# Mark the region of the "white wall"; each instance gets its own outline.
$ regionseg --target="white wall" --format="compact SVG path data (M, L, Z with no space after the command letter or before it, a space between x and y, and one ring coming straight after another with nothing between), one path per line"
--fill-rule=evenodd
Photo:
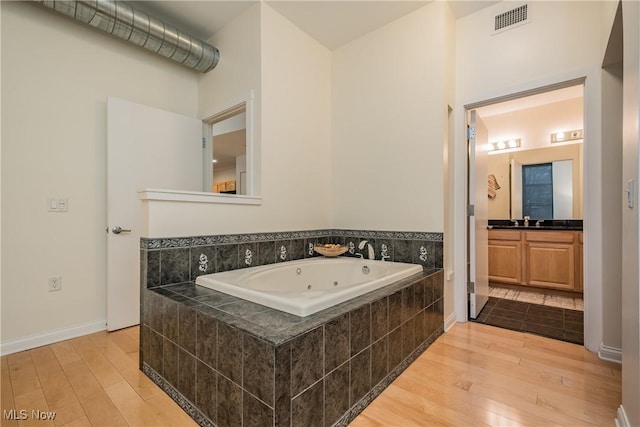
M332 160L333 226L337 228L441 232L445 231L444 264L446 271L451 272L452 255L451 248L452 229L445 229L444 212L453 208L445 196L453 170L446 168L444 158L448 156L449 144L448 106L454 104L455 24L450 8L446 3L437 2L424 7L337 49L333 54L332 89ZM449 318L454 309L453 283L446 274L444 318Z
M566 143L551 143L549 136L557 131L583 129L583 98L576 98L544 105L485 117L482 108L478 109L488 130L489 142L500 141L517 138L521 138L521 147L517 149L505 149L498 152L506 152L558 146L575 143L577 141L570 141ZM491 155L496 152L490 152Z
M447 219L453 217L455 210L455 199L454 194L455 186L455 170L454 166L455 142L455 80L452 76L442 82L445 88L447 107L447 112L443 122L444 138L443 162L444 166L443 206L444 220L443 265L445 274L444 303L445 329L454 325L456 318L455 307L454 245L455 244L454 223ZM445 44L445 75L450 76L455 75L456 40L456 23L452 10L448 7L443 11L445 26L445 31L443 40Z
M111 95L194 117L197 111L197 79L195 73L145 51L72 22L29 2L2 2L2 202L4 209L2 213L2 343L34 334L80 325L104 325L106 307L106 97ZM69 197L69 213L47 213L47 197ZM62 275L62 291L47 292L47 276Z
M252 98L251 104L253 108L252 126L247 131L247 137L257 141L261 141L261 21L260 4L255 4L226 25L210 38L208 42L220 50L220 59L218 64L212 72L199 76L198 83L198 114L200 118L206 119ZM254 194L261 194L261 173L260 150L254 153L257 158L255 163L254 172L255 179ZM246 127L246 113L240 115L245 121ZM216 176L214 179L217 183L221 179ZM247 105L247 113L251 114L250 109ZM212 152L209 146L208 153Z
M148 209L149 237L165 237L194 235L299 230L330 227L331 197L331 115L331 52L292 24L263 2L254 6L211 39L221 52L220 70L200 78L199 87L200 96L199 109L200 117L204 118L232 105L222 100L233 99L254 88L256 92L255 137L261 146L261 188L262 204L258 206L168 202L156 201L146 202Z
M465 177L466 152L464 134L465 125L464 106L585 76L585 140L590 141L585 146L584 184L585 188L585 260L603 260L602 241L603 230L601 206L602 196L601 145L600 74L606 36L611 23L603 21L605 2L530 2L531 23L491 36L493 16L515 7L506 0L457 21L456 90L457 103L456 124L458 149L455 160L456 177ZM602 340L602 262L585 262L585 302L587 314L585 321L585 346L593 351L598 349ZM463 178L456 183L456 272L464 273L466 267L465 243L466 239L464 208L465 183ZM464 296L465 282L464 274L457 275L457 312L460 319L467 309Z
M622 405L628 419L628 426L640 426L640 297L638 264L639 256L639 208L636 202L634 209L623 208L623 262L622 311L622 347L623 355L622 376ZM638 147L639 143L638 123L640 119L640 88L639 81L640 59L640 7L638 2L622 2L623 10L624 46L624 59L623 104L624 108L623 125L623 183L632 178L635 182L635 193L636 201L640 200L640 187L638 171L639 157Z
M201 118L206 118L233 106L242 101L251 90L255 90L256 104L260 105L260 93L261 79L260 74L261 40L260 4L256 4L241 14L211 37L208 41L220 50L220 60L213 72L198 75L198 113Z
M407 230L443 232L443 190L444 186L443 153L447 114L447 82L451 75L447 73L446 48L446 4L438 2L422 8L337 49L333 57L332 147L333 179L332 185L334 201L333 224L338 228Z

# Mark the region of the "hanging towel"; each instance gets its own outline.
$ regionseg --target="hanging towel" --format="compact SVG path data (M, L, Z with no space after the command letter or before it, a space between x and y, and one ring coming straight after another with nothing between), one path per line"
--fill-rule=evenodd
M492 199L496 197L497 193L495 191L501 188L497 181L497 180L494 174L489 174L488 177L488 197Z

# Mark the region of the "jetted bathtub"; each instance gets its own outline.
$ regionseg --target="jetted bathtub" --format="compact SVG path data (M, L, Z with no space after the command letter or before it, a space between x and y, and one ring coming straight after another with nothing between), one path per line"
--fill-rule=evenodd
M344 257L330 258L317 257L308 259L248 268L200 276L196 280L196 284L202 286L279 310L303 317L380 288L422 271L422 265L381 261Z

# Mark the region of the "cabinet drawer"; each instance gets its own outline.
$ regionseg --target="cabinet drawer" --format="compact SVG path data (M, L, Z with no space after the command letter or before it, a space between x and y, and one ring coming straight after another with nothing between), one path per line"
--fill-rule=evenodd
M575 232L563 231L528 231L524 233L525 240L531 242L539 242L562 243L573 243L576 237Z
M488 230L488 240L498 240L517 241L521 240L521 231L512 230Z

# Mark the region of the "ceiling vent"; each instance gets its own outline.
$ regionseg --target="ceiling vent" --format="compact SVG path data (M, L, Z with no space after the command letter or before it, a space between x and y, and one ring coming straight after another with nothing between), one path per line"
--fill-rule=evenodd
M494 17L494 24L493 35L507 30L512 29L530 22L530 17L528 4L525 4L518 7L502 13Z

